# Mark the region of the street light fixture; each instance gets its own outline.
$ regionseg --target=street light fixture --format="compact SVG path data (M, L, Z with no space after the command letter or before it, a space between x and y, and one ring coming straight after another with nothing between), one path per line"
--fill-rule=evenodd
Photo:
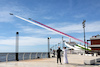
M48 58L50 58L50 44L49 39L50 41L51 37L46 38L48 39Z
M85 24L86 20L83 20L82 24L83 24L84 36L84 40L85 52L86 54L86 49L85 38Z

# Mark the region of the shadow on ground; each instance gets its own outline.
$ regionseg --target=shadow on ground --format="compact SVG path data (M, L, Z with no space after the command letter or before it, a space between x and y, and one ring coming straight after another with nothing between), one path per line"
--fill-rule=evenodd
M67 65L72 65L82 67L93 67L91 66L95 67L93 66L99 66L100 64L100 63L98 63L91 65L79 64L74 63L70 63Z

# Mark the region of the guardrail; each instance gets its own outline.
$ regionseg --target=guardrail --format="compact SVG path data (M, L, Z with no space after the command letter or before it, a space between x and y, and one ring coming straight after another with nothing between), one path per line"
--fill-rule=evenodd
M85 53L85 51L81 50L67 50L67 54L74 54ZM54 52L52 51L51 50L50 54L53 54ZM56 55L57 55L57 51L55 51L55 54ZM63 50L62 53L60 54L63 54Z
M67 54L77 54L82 53L82 54L86 52L82 50L67 50Z
M19 62L21 60L35 59L40 58L48 58L48 53L46 52L32 52L28 53L18 53ZM6 60L6 62L11 61L16 61L15 57L16 55L16 53L0 53L0 62L5 62ZM84 51L74 50L69 50L68 49L67 54L77 54L82 53L80 54L84 53ZM51 57L54 56L53 52L50 52ZM55 52L55 57L57 54L55 50ZM63 56L63 51L62 54ZM2 55L1 56L1 54L2 54ZM4 61L2 61L2 60L3 60Z
M19 62L21 60L23 60L33 59L42 58L48 58L48 53L46 52L36 52L32 53L18 53ZM0 53L0 62L5 62L12 61L16 61L15 57L16 55L16 53Z

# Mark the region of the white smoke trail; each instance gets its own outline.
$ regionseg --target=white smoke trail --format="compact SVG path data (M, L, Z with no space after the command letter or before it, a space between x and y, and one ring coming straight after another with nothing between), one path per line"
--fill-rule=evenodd
M61 35L66 36L62 34L53 30L43 26L39 24L32 21L26 19L18 16L17 15L13 15L16 17L26 21L30 23L34 24L38 26L46 29L52 31ZM68 37L67 35L66 37Z
M35 22L34 20L34 22L23 18L16 15L13 15L16 17L23 20L36 25L38 26L46 29L57 33L64 36L74 39L83 43L84 41L78 39L71 36L59 31L54 29L50 27L44 26ZM86 44L90 45L90 44L86 42L85 43Z

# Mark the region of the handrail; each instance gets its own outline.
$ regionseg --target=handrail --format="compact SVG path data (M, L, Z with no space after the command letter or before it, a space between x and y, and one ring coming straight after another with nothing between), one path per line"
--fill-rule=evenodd
M48 53L46 52L37 52L31 53L32 52L28 53L28 54L27 59L31 59L29 60L34 59L31 57L35 57L35 59L39 57L40 58L47 58ZM15 53L6 53L6 62L8 62L8 57L9 59L11 58L10 54L14 56L16 56ZM19 56L23 56L21 57L23 58L19 57L19 61L20 59L25 60L25 56L27 53L23 53ZM13 60L16 60L14 59L16 58L12 59ZM20 54L20 53L19 52L19 54ZM39 54L39 55L38 56L38 54ZM3 61L4 61L4 60L3 59ZM11 60L10 60L10 61L11 61Z

